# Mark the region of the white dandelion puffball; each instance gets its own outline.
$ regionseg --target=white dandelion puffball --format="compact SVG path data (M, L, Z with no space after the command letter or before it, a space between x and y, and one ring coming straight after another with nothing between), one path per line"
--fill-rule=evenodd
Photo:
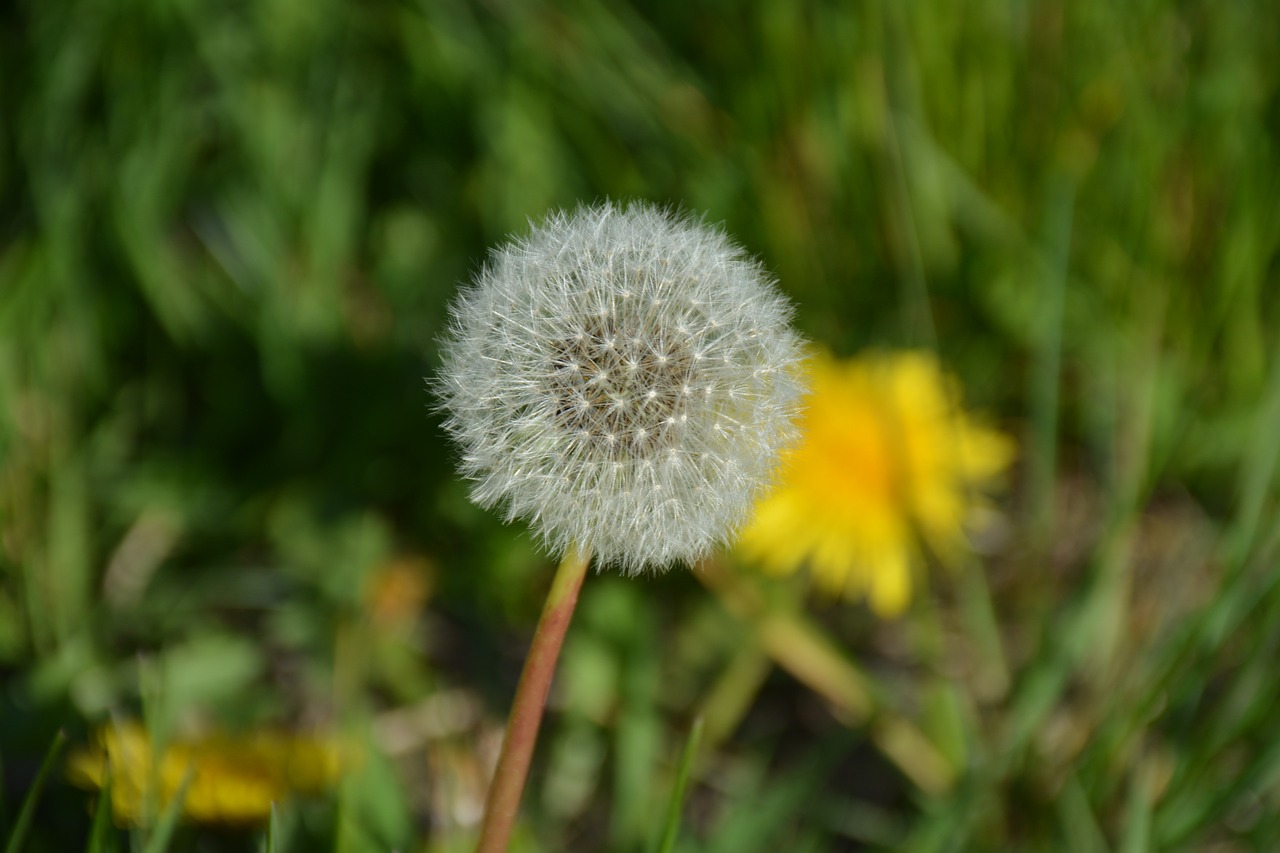
M696 559L737 531L770 476L780 450L794 439L794 421L802 392L800 340L790 327L791 308L762 268L719 229L644 203L623 208L606 203L552 214L529 235L494 250L487 265L451 306L451 325L443 344L443 367L437 387L446 414L445 427L462 448L461 472L473 481L472 500L485 507L502 506L508 521L523 517L553 552L580 547L629 574Z

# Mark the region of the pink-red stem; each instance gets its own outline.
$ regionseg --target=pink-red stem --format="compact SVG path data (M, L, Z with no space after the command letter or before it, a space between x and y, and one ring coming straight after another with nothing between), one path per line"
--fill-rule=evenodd
M508 721L502 749L488 795L477 853L502 853L506 851L518 811L546 700L562 643L573 614L580 588L590 560L590 552L571 550L560 563L546 601L521 675Z

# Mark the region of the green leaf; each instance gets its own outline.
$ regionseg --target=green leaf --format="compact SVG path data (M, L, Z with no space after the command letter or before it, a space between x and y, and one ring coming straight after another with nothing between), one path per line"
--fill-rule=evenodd
M170 841L176 829L184 807L187 793L195 775L195 767L189 767L175 796L169 801L144 846L143 853L164 853L168 850Z
M672 853L678 833L687 785L703 730L703 720L700 716L694 721L682 753L669 804L664 832L659 853Z
M107 850L111 829L112 789L113 782L110 762L106 762L105 774L100 794L95 809L89 842L87 849L89 853L103 853Z
M28 831L41 793L51 771L66 742L66 734L60 730L55 737L46 754L36 778L25 798L6 847L6 853L19 853L22 849Z

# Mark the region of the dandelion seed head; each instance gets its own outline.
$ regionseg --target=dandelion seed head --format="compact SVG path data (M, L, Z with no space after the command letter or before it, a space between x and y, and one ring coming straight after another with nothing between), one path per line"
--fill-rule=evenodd
M446 414L445 427L462 449L461 473L473 481L472 498L483 507L502 507L508 521L524 517L552 552L588 545L600 560L630 573L695 559L733 536L770 478L778 453L795 438L794 422L803 388L799 340L790 327L791 308L760 266L716 227L642 203L622 208L609 203L551 215L528 235L496 249L482 272L454 301L437 390Z

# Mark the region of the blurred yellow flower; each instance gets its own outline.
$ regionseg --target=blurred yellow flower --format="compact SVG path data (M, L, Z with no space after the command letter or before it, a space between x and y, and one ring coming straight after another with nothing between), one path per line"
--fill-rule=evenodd
M912 566L920 560L920 537L943 563L952 562L966 548L965 526L986 506L978 490L1006 469L1014 455L1014 443L1003 434L976 424L959 408L959 387L925 351L872 355L840 363L824 352L809 360L811 389L801 426L803 437L783 460L780 484L760 501L741 541L744 552L774 574L793 573L807 563L817 586L850 597L865 597L874 611L883 617L901 614L910 599Z
M220 735L173 741L157 756L148 732L138 723L127 722L99 728L93 743L69 757L67 771L72 782L82 787L102 789L109 771L111 782L111 797L115 819L122 824L140 824L162 812L191 774L182 810L187 819L204 823L241 824L261 822L269 817L272 805L294 793L314 795L332 786L338 778L341 765L338 746L330 740L265 730L242 736Z

